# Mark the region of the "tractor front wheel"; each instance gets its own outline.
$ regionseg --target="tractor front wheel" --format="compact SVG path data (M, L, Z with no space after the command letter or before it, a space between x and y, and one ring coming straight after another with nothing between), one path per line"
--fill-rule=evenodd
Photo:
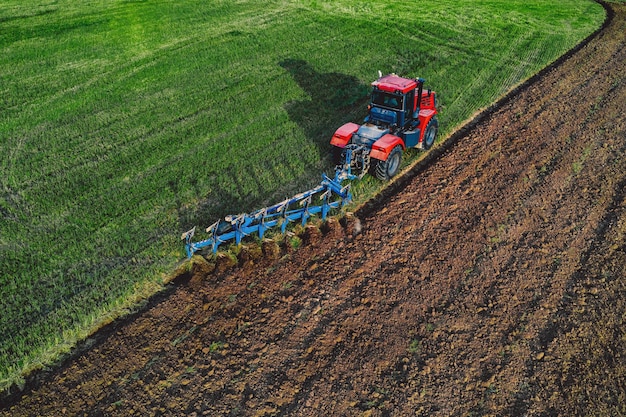
M385 181L389 180L397 174L399 170L402 156L402 148L399 146L395 146L392 150L385 161L378 160L375 166L375 176L379 179Z
M435 141L438 129L438 122L435 116L429 122L426 129L423 140L422 147L423 150L427 150L431 148Z

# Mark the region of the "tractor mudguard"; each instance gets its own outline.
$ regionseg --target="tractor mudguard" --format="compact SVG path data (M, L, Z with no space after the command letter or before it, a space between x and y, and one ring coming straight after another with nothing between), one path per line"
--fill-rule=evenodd
M336 130L336 131L331 139L330 144L337 147L344 148L348 144L351 139L353 134L361 127L357 124L349 122L345 124Z
M426 124L432 117L432 116L436 114L436 111L429 109L425 109L427 110L420 110L419 113L419 117L420 125L425 122Z
M426 127L432 118L436 115L436 111L429 109L425 109L427 110L420 110L418 118L419 118L419 124L422 128L420 134L419 140L419 144L423 143L424 136L426 132Z
M405 145L403 140L399 137L391 134L386 134L372 144L372 149L369 157L383 161L387 160L388 157L391 152L396 146L400 145L403 150L405 149Z

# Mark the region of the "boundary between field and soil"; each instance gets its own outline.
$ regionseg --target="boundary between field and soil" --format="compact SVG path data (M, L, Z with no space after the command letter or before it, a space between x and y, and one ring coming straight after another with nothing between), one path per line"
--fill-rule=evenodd
M366 201L356 205L354 215L361 220L366 219L376 212L390 197L398 194L417 176L429 167L486 119L502 108L521 92L526 90L547 74L565 62L600 34L613 20L615 13L609 4L602 0L594 0L605 9L605 19L600 27L567 52L526 80L516 86L491 105L477 112L472 118L468 119L424 155L412 163L376 194ZM35 390L47 382L53 375L92 348L102 343L119 328L131 322L138 316L166 299L176 288L178 283L190 275L189 260L185 260L166 278L164 288L139 304L129 313L100 328L79 343L68 353L64 355L55 363L45 368L24 376L25 382L22 387L12 386L0 393L0 408L7 408L19 401L23 396Z

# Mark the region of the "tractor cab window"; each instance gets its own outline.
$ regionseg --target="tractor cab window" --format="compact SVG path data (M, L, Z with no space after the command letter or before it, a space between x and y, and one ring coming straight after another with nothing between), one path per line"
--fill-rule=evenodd
M384 107L399 110L403 109L403 96L379 91L373 91L372 94L372 104L378 105Z
M407 115L410 115L415 109L415 99L414 101L415 96L415 92L416 91L412 90L411 91L407 93L406 98L407 105L406 106L406 111Z

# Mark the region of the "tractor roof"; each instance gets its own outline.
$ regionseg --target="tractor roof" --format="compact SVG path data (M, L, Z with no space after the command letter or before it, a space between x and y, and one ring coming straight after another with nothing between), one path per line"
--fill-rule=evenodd
M418 84L416 80L404 78L400 77L395 74L390 74L382 77L372 83L372 86L386 92L396 92L405 94L410 91L416 88Z

